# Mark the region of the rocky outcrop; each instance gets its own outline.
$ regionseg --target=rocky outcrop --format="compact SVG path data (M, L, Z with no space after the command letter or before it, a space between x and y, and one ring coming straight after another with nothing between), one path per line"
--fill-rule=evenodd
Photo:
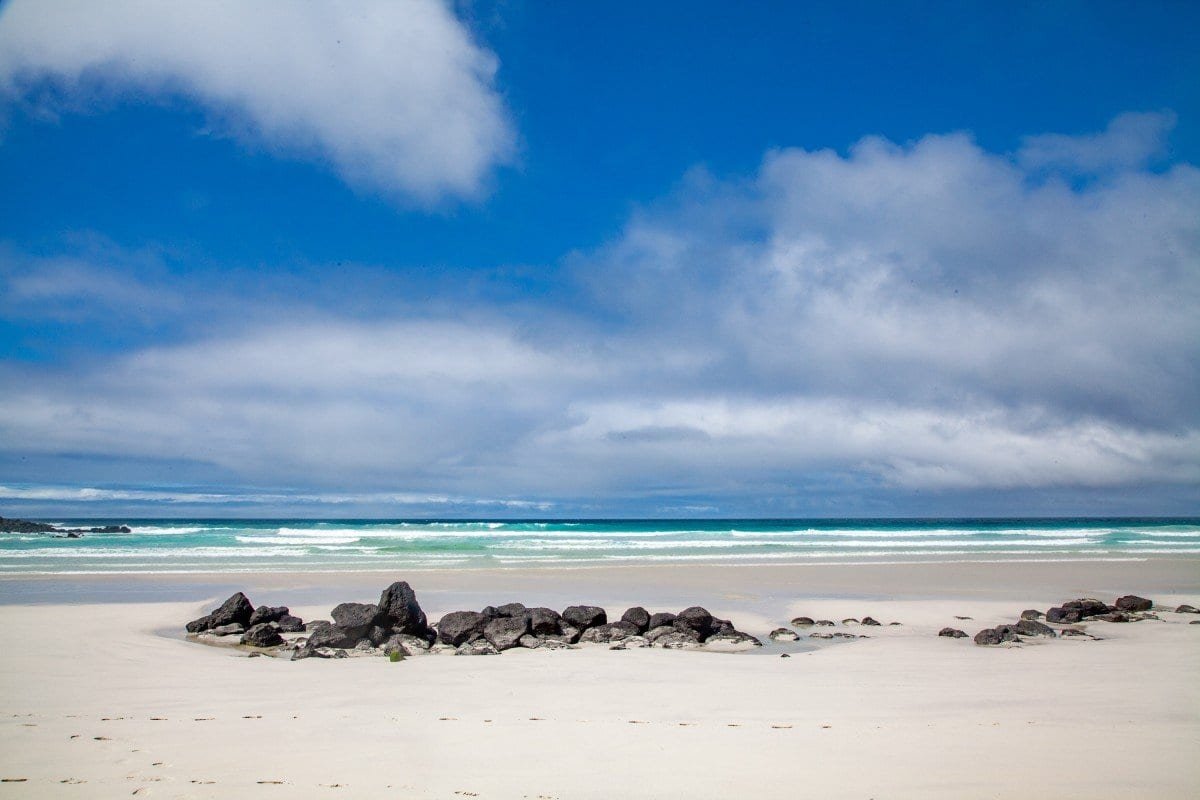
M276 621L281 633L298 633L305 631L305 623L298 617L289 614L285 614Z
M663 626L671 626L676 618L675 614L668 612L659 612L651 615L650 619L647 624L647 630L649 630Z
M561 616L563 620L581 631L585 632L590 628L607 624L607 615L605 609L595 606L584 606L570 606L563 611Z
M1133 612L1141 612L1150 611L1153 606L1153 602L1148 599L1134 595L1126 595L1117 599L1115 603L1116 609L1120 611Z
M1001 625L994 628L985 629L980 631L975 635L974 640L975 644L979 645L990 646L999 645L1005 643L1018 641L1017 633L1014 627L1009 625Z
M222 605L209 614L186 624L186 630L190 633L198 633L214 628L232 624L239 624L245 627L249 627L250 619L254 611L254 607L243 593L237 592L226 600Z
M712 631L713 616L705 609L697 605L686 609L678 614L672 624L676 629L694 632L702 642Z
M613 623L606 623L584 630L579 639L579 643L608 643L618 641L641 634L636 625L628 622L620 621Z
M430 638L431 634L424 611L420 607L415 592L406 581L396 581L382 591L377 607L379 616L378 621L381 626L391 629L395 633L399 633Z
M285 606L276 607L260 606L253 611L247 624L251 627L262 623L277 622L283 617L290 614L290 609Z
M525 614L517 616L498 616L487 621L484 626L483 637L499 651L510 649L519 646L520 641L529 631L529 622Z
M636 626L640 634L649 630L651 617L647 610L641 607L634 607L625 611L620 620Z
M282 645L284 641L279 632L278 626L273 623L268 622L255 625L245 632L240 641L241 644L264 648Z
M332 609L331 614L334 624L345 632L348 636L356 641L366 638L381 616L378 605L348 602L339 604Z
M485 628L490 618L481 613L470 611L450 612L442 618L437 625L438 640L443 643L457 647L465 643L483 638Z
M558 612L548 608L538 607L528 610L530 630L533 634L540 636L558 634L562 633L561 627L562 617Z
M87 528L61 528L50 524L25 520L0 517L0 532L7 533L37 534L46 533L59 536L57 538L80 538L81 534L90 533L110 534L115 533L132 533L131 529L124 525L111 525Z
M500 606L496 609L497 616L504 617L520 617L527 616L528 609L521 603L514 602L505 604Z
M305 646L311 648L353 648L357 643L357 638L349 635L347 631L334 624L323 621L307 628L308 636Z
M1044 636L1052 638L1056 638L1056 633L1051 627L1036 620L1030 619L1022 619L1016 623L1012 627L1016 634L1023 636Z

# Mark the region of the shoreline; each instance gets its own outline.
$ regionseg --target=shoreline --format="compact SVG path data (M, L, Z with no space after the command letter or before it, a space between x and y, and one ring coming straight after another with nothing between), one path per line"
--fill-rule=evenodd
M945 598L1011 600L1133 593L1200 595L1200 559L1155 559L1134 561L966 562L875 564L704 565L699 564L491 569L452 569L364 571L137 573L70 575L0 575L0 605L148 602L194 599L198 601L240 590L268 595L271 602L287 592L299 593L308 603L373 595L396 579L407 579L419 593L470 600L489 593L537 603L592 592L594 601L621 602L632 594L645 597L640 602L710 601L730 593L763 601L777 598L810 597L881 599L932 599Z

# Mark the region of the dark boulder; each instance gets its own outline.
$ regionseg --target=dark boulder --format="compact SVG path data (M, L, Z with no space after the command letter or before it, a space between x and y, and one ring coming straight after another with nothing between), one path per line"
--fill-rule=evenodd
M1073 624L1081 621L1082 615L1078 609L1068 609L1064 607L1054 607L1047 610L1045 617L1047 622L1059 624Z
M1056 636L1055 631L1047 625L1036 620L1030 619L1021 619L1012 627L1017 634L1025 636L1047 636L1052 638Z
M1115 604L1117 610L1131 612L1138 612L1149 611L1153 606L1153 602L1148 599L1133 595L1126 595L1117 599Z
M377 608L380 616L379 625L390 628L395 632L428 637L429 629L427 619L417 600L415 593L406 581L396 581L382 592Z
M802 617L797 617L791 620L791 625L798 627L806 627L814 625L815 621L811 617L800 616Z
M508 617L499 616L488 620L483 629L484 638L500 651L517 647L522 637L529 633L529 620L523 615Z
M621 621L613 623L606 623L584 630L579 640L582 643L607 643L620 641L634 636L638 636L640 632L636 626L631 623Z
M1106 614L1095 617L1096 620L1114 623L1127 623L1131 621L1131 617L1126 613L1118 611Z
M206 616L188 623L186 627L188 632L195 633L210 629L235 623L247 627L254 610L253 606L243 593L238 592L231 596L218 608Z
M547 640L555 640L567 644L573 644L579 641L580 637L583 632L578 628L562 620L559 625L559 633L549 633L542 636Z
M528 609L521 603L515 602L506 604L499 606L496 610L497 616L504 617L523 617L527 615Z
M1004 643L1017 641L1017 634L1013 626L1006 625L1002 625L995 628L984 629L980 631L975 635L974 640L975 644L987 646L998 645Z
M671 633L676 630L674 626L670 624L651 627L645 634L645 638L652 643L661 637Z
M561 634L562 616L552 609L541 607L528 609L529 620L531 633L537 635Z
M360 603L342 603L332 609L331 613L334 623L357 641L367 636L381 615L377 605Z
M594 606L572 606L564 609L561 616L563 620L584 632L589 628L606 624L607 620L606 611L602 608Z
M722 632L732 631L736 630L734 626L730 620L719 619L714 617L710 629L710 636Z
M697 634L701 641L711 633L713 617L704 607L690 607L679 613L672 624L677 629L689 630Z
M651 615L643 607L634 607L625 611L621 618L621 621L630 623L637 627L640 633L647 631L650 625Z
M1200 609L1187 604L1183 604L1178 606L1175 610L1176 613L1188 613L1195 614L1200 613Z
M671 626L676 618L675 614L668 612L659 612L651 615L650 619L647 624L647 630L649 630L663 626Z
M479 612L467 611L460 611L447 614L439 622L437 626L438 638L443 643L457 647L468 642L483 638L484 628L490 619Z
M1045 616L1043 613L1035 609L1028 609L1021 612L1020 619L1027 620L1039 620Z
M283 640L279 633L277 626L272 623L260 623L247 630L240 640L240 644L261 647L273 647L283 644Z
M479 612L490 619L500 616L497 608L493 606L486 606Z
M0 517L0 532L11 533L33 533L54 532L58 530L55 526L49 524L24 520Z
M288 614L286 614L277 620L280 632L285 633L297 633L305 630L305 625L301 618Z
M868 616L861 619L861 624L865 626L878 626L882 625L878 621L871 617Z
M948 627L943 627L938 634L939 637L961 638L967 638L968 634L961 630Z
M364 638L374 647L381 647L394 635L391 629L383 627L379 625L373 625Z
M1115 609L1096 599L1092 598L1084 598L1068 601L1062 604L1062 608L1068 611L1077 611L1081 619L1093 616L1109 613Z
M783 627L772 630L769 634L769 638L773 641L794 641L798 640L799 636L796 632Z
M290 610L285 606L276 607L258 606L251 615L247 626L252 627L262 623L277 622L283 617L289 614Z
M321 647L334 648L353 648L360 637L352 636L345 630L336 625L322 621L306 627L308 637L304 647L315 648Z

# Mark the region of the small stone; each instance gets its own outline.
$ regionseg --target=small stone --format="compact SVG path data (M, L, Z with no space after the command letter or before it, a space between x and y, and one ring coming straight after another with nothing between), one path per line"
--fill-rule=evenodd
M961 630L948 627L943 627L938 634L939 637L961 638L967 638L968 634Z
M1175 610L1176 613L1185 613L1196 614L1200 613L1200 609L1187 604L1183 604L1178 606Z
M815 623L813 619L809 617L801 616L791 620L791 625L798 627L806 627L814 625Z
M774 641L796 641L799 637L796 632L786 628L778 628L769 632L769 638Z
M862 618L861 624L865 626L879 626L882 624L870 616Z
M836 624L830 620L823 619L821 620L817 620L815 623L816 626L833 626Z
M1042 619L1045 615L1041 612L1035 609L1028 609L1021 612L1020 619L1027 620L1037 620Z

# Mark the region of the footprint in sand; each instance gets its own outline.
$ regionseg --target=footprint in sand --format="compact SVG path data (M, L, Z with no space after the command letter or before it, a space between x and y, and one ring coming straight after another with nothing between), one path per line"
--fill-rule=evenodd
M209 717L207 718L194 718L194 721L211 721L215 719L216 718Z
M441 717L440 716L439 721L457 721L457 718L449 717Z
M153 717L149 718L151 721L167 721L167 718L157 717Z
M284 785L286 782L279 780L260 780L255 783L262 785Z
M263 717L260 715L247 715L242 717L244 719L260 719Z
M211 785L216 782L209 780L191 780L190 783L194 784L207 785Z
M108 737L98 736L92 738L96 741L109 741Z
M85 780L70 778L65 779L61 779L58 783L65 784L82 784L87 782Z
M771 728L774 729L790 729L794 726L790 725L772 725Z
M529 717L529 721L544 721L544 718L531 717L530 719Z
M628 720L629 724L649 724L648 721L638 720Z

